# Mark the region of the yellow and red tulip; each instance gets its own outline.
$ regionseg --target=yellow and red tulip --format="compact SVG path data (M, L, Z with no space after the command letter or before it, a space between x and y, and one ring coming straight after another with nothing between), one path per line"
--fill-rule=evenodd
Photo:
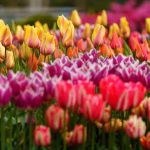
M77 10L73 10L71 14L70 20L71 20L74 26L80 26L82 22Z
M12 69L15 65L15 63L13 51L6 50L6 65L7 69Z
M19 43L22 44L24 40L25 33L22 27L23 26L17 25L16 30L16 37Z

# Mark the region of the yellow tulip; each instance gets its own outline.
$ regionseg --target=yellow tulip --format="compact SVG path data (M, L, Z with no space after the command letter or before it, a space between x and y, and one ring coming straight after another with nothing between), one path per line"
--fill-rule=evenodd
M5 58L5 48L0 42L0 59L4 60Z
M102 22L102 16L98 15L96 19L95 25L96 24L100 24L101 26Z
M73 10L71 14L70 20L72 21L73 25L78 26L80 26L82 22L77 10Z
M101 19L102 23L101 21L102 25L107 26L107 21L108 23L107 18L107 13L104 9L101 14Z
M89 23L87 23L86 22L85 27L82 33L82 36L85 40L86 38L91 36L91 27Z
M54 52L55 48L55 36L50 34L49 32L48 32L44 34L40 47L40 53L44 55L48 55Z
M7 69L12 69L15 65L14 56L12 51L6 50L6 65Z
M109 38L111 39L113 35L114 31L115 32L119 35L120 34L120 30L118 24L114 23L110 26L109 31Z
M25 33L22 27L23 26L17 25L16 30L16 37L19 43L22 44L24 40Z
M69 21L66 32L65 33L62 40L63 45L67 47L75 45L74 44L74 26L71 21Z
M102 25L96 24L93 31L92 36L92 41L95 46L98 46L102 44L103 43L106 32L106 30L104 26Z
M49 30L48 24L46 22L44 25L43 23L43 28L45 32L48 32Z
M42 24L38 21L35 22L35 27L42 28L43 28Z
M6 28L6 26L3 20L1 18L0 21L0 42L1 42Z
M2 37L2 42L1 40L2 45L6 47L11 45L12 44L12 40L13 40L12 34L8 25L7 24L4 32L4 33Z
M127 37L131 36L130 35L130 29L129 24L126 18L127 17L122 17L120 20L120 30L122 34L122 36Z
M59 16L57 20L57 24L59 28L60 32L62 36L64 35L68 27L69 20L65 17L62 15L63 16Z
M37 48L38 49L40 45L40 41L38 37L38 35L37 28L36 28L32 26L27 25L26 27L25 25L25 39L24 40L27 45L31 48Z
M150 35L150 18L146 18L145 22L146 24L146 29L147 33L149 33Z

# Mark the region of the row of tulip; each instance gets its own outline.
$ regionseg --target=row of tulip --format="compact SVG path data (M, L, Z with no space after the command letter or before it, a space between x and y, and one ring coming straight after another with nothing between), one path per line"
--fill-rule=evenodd
M87 22L84 26L80 17L77 11L73 11L71 15L70 20L63 16L59 16L57 20L58 30L55 24L53 29L49 29L47 24L42 25L40 22L36 22L34 26L26 25L23 27L19 26L14 26L12 30L0 19L0 67L2 74L0 76L0 113L1 117L0 130L1 138L0 136L1 150L12 149L28 149L32 150L37 149L84 149L140 149L145 148L150 149L149 145L150 99L148 98L150 88L149 84L150 80L149 67L148 61L150 52L149 48L150 19L146 18L146 26L142 33L134 32L130 33L130 28L126 17L121 17L119 25L115 23L110 26L107 23L107 12L103 10L101 15L97 17L95 25L91 25ZM122 140L122 147L119 144L118 138ZM122 56L124 54L131 56Z

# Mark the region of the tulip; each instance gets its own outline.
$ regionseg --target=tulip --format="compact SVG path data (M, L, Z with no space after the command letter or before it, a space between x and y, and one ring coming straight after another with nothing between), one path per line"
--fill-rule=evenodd
M22 59L28 60L32 54L32 50L27 44L23 43L21 46L19 52L20 50L20 55Z
M3 34L1 42L3 46L4 45L6 47L11 45L12 44L12 40L13 40L12 34L8 25L6 25L5 30Z
M69 116L67 111L65 115L64 112L65 113L63 109L60 107L56 105L52 105L46 110L45 115L46 122L47 122L49 127L55 131L62 131L64 127L64 118L65 120L66 128L67 128L69 120ZM64 117L65 116L65 119Z
M143 147L148 150L150 149L150 132L148 132L146 136L142 136L140 139L140 141Z
M12 51L6 50L6 65L7 69L11 69L14 68L15 64L14 55Z
M76 44L79 50L79 51L83 52L87 50L87 41L84 41L82 38L76 42L78 43Z
M47 127L43 125L38 125L40 126L36 126L34 130L34 143L37 145L42 146L46 146L50 144L51 142L51 137L50 128Z
M102 44L104 40L106 32L106 30L104 26L97 24L96 24L93 31L92 36L92 41L96 47L97 46L98 46Z
M64 33L62 41L63 45L67 47L75 45L74 44L74 26L71 21L69 21L67 27L66 32Z
M117 33L118 36L120 34L120 30L118 24L114 23L110 26L109 31L109 39L112 39L112 37L115 31L116 34Z
M37 30L38 29L32 26L27 25L26 27L25 25L25 39L24 40L27 45L31 48L37 49L36 48L38 49L40 46L40 41L38 37Z
M103 57L104 56L111 57L115 55L114 52L110 46L106 44L102 44L101 48L100 49L100 55L101 53Z
M76 145L85 143L87 138L87 130L85 126L81 125L75 125L74 129L72 130L74 131L69 132L66 137L67 144L70 145Z
M112 107L108 106L104 108L104 112L101 118L100 122L105 123L106 123L110 120L111 116L111 108Z
M54 58L56 59L57 58L61 58L63 54L63 51L60 49L56 48L54 52Z
M149 35L150 33L150 18L146 18L145 22L146 24L146 30Z
M84 28L82 32L82 36L85 40L86 38L91 36L91 27L89 23L85 23L85 24Z
M81 114L83 114L83 116L91 121L100 121L100 120L102 117L105 105L104 101L103 103L102 95L87 95L85 98L81 107Z
M16 30L16 37L19 43L22 44L24 40L25 33L22 27L23 26L17 25Z
M69 47L67 50L67 54L69 58L75 57L76 59L78 55L78 47L73 47L75 48Z
M102 16L98 15L96 19L96 20L95 24L99 24L102 25Z
M3 61L5 58L5 48L0 42L0 57Z
M43 26L44 31L47 32L49 31L49 28L47 23L44 23Z
M135 138L133 139L140 137L144 136L144 135L146 131L146 127L145 123L142 119L141 117L137 117L135 114L134 116L130 116L128 120L126 121L125 126L125 130L127 134L130 138Z
M62 15L63 16L59 16L57 20L57 24L59 28L61 34L63 37L66 32L68 27L68 23L69 23L68 19Z
M82 22L77 10L73 10L71 14L70 20L72 21L73 25L78 27L79 26L80 26Z
M54 52L55 48L55 36L50 34L48 31L44 36L42 41L41 42L40 49L40 53L44 55L48 55Z
M3 20L1 18L0 20L0 42L2 42L2 40L6 27L6 26Z
M120 20L120 30L122 34L123 37L129 37L130 35L130 29L129 24L126 18L127 17L122 17Z
M104 9L101 14L101 21L102 25L107 26L107 13Z

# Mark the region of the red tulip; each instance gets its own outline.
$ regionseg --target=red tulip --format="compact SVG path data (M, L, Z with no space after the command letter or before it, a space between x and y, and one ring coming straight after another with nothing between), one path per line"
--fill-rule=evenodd
M148 150L150 149L150 132L148 132L146 136L142 136L140 139L140 141L143 147Z
M49 129L48 127L41 125L37 126L36 126L34 130L34 141L36 145L45 146L49 145L51 141L50 127Z
M59 131L63 129L64 123L64 113L65 113L63 109L56 105L52 105L46 110L45 114L45 118L47 122L51 129L53 129L55 131ZM67 111L65 117L66 123L66 127L67 127L69 119L69 116Z

